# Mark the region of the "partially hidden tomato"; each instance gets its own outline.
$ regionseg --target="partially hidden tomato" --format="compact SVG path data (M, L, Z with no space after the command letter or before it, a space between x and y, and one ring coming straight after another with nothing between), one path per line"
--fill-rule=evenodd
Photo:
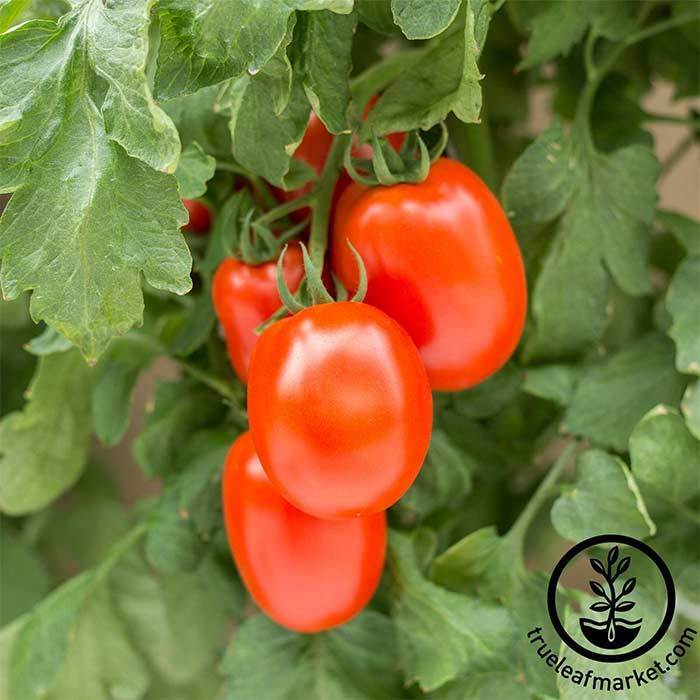
M315 112L311 111L307 126L303 138L294 154L295 158L307 164L313 169L317 176L321 174L333 141L333 136L326 128ZM288 191L274 188L275 193L279 201L288 202L310 193L314 187L315 182L309 182L300 188ZM352 180L344 168L340 174L332 196L332 207L336 204L345 189L351 184ZM353 157L370 159L372 155L372 147L367 143L354 145L352 151ZM399 149L405 140L405 133L388 134L387 138L394 148ZM305 208L292 213L292 219L298 222L304 219L309 213L309 209ZM370 99L363 112L363 120L368 114L379 97L375 95Z
M462 164L445 158L435 162L423 183L370 188L355 182L345 191L336 211L331 249L333 271L350 290L357 286L357 264L346 241L352 242L364 261L368 277L368 291L364 301L383 310L407 330L420 352L434 390L461 390L479 383L499 369L514 351L522 332L526 311L526 282L520 250L510 225L498 201L476 174Z
M282 306L276 283L276 262L271 262L259 265L250 265L230 257L223 260L215 273L212 286L213 305L224 332L228 353L233 367L239 377L243 382L247 381L251 353L258 339L254 330ZM286 284L292 291L296 291L304 274L301 250L298 245L292 245L287 250L283 263L283 273Z
M248 392L248 413L251 432L260 460L274 485L287 500L306 512L323 518L343 518L384 510L400 498L417 476L428 448L432 419L432 399L427 376L419 355L409 336L396 322L374 307L352 301L315 305L270 326L259 339L251 358Z
M208 207L199 200L187 199L182 200L188 212L189 217L188 221L182 228L182 230L199 234L206 233L210 230L211 224L211 213Z
M283 499L269 481L258 459L249 433L244 433L234 443L227 457L222 484L223 508L229 545L241 576L254 600L270 617L283 626L305 633L317 632L342 624L361 611L375 592L380 579L385 557L387 527L385 513L379 513L346 520L323 520L302 512Z

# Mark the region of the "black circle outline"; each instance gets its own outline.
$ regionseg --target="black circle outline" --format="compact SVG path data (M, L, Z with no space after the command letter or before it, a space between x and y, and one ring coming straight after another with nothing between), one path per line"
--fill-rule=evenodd
M588 659L604 662L618 663L637 658L652 648L663 638L671 623L675 609L676 600L675 587L669 568L661 558L650 546L639 540L625 535L606 534L588 538L575 545L565 553L554 568L549 581L547 596L547 603L550 620L563 642L573 650ZM577 642L566 631L559 618L556 603L557 584L566 566L575 556L589 548L602 543L615 543L626 544L640 551L653 561L662 576L666 589L666 611L661 623L654 635L642 645L636 649L618 654L606 655L588 649Z

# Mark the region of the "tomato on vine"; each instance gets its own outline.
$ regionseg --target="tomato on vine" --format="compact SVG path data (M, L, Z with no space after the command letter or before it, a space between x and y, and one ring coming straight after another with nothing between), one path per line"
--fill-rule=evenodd
M261 336L251 358L248 393L249 426L258 454L270 479L285 498L304 511L322 518L343 518L384 510L398 500L416 478L428 448L432 421L432 400L428 379L417 350L406 332L383 312L366 304L354 302L316 304L270 326Z
M212 291L214 309L225 334L227 350L233 367L242 382L247 382L251 354L258 339L255 330L275 312L280 308L281 304L276 281L276 262L253 265L228 257L221 262L213 278ZM283 268L285 281L292 291L296 290L303 276L302 255L297 244L289 248L285 256Z
M181 228L184 231L201 234L206 233L210 230L212 218L210 209L205 204L198 200L192 199L183 199L182 201L188 212L189 217L188 222Z
M468 167L443 157L432 165L426 180L418 184L399 184L387 187L369 187L355 182L346 190L337 207L331 246L333 271L350 290L357 286L357 268L347 243L348 239L363 258L368 278L366 302L383 310L406 329L419 349L434 390L459 390L474 386L498 370L514 351L522 332L526 311L526 280L519 246L505 214L492 192Z
M342 624L361 611L375 591L380 579L385 557L387 526L384 512L346 520L323 520L303 512L284 500L268 479L256 454L250 433L243 433L233 444L227 457L222 482L222 502L228 541L240 574L254 600L276 622L293 630L309 633L321 631Z

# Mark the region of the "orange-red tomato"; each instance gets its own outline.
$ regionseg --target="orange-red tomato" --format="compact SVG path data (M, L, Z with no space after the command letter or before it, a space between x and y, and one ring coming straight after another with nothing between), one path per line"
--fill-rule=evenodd
M189 215L189 220L182 228L181 230L200 234L206 233L210 230L211 224L211 213L208 207L199 200L183 199L183 203L187 210Z
M244 263L233 258L226 258L217 269L212 284L213 305L224 331L228 353L234 369L243 383L247 381L251 353L258 339L254 330L273 314L281 305L276 280L276 262L271 262L255 266ZM283 263L283 273L287 285L292 291L296 290L303 276L303 263L301 251L298 245L292 245L287 250Z
M434 163L426 180L421 183L369 188L355 182L347 189L337 207L332 238L332 270L350 290L357 286L357 265L346 241L350 240L363 259L368 275L368 290L365 302L382 309L409 332L420 352L434 390L461 390L479 383L499 369L514 351L522 332L526 311L526 281L519 247L506 216L495 197L477 175L460 163L444 158Z
M362 610L372 596L379 582L384 562L387 531L385 513L379 513L346 520L322 520L301 511L283 499L269 481L258 459L249 433L244 433L234 443L227 457L222 485L223 507L229 544L241 576L254 600L270 617L283 626L302 632L317 632L342 624Z
M406 331L381 311L362 303L338 302L313 306L272 325L260 337L251 358L248 393L249 424L258 455L270 479L285 498L304 511L323 518L343 518L384 510L398 500L416 478L429 444L432 419L432 399L427 376L416 349Z

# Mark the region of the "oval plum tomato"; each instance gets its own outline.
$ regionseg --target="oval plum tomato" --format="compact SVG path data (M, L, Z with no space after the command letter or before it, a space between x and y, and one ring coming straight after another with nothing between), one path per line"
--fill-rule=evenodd
M212 287L213 306L224 331L228 353L233 367L240 379L245 383L247 379L251 353L258 339L255 329L273 314L281 305L276 279L276 261L255 266L244 263L233 258L225 258L219 266L214 276ZM283 263L283 273L287 285L292 291L296 290L303 276L303 263L301 251L298 245L292 245L287 250Z
M181 230L196 233L206 233L210 230L211 224L211 213L208 207L199 200L183 199L182 201L188 212L189 216L188 222L182 228Z
M426 180L421 183L369 188L354 182L343 195L336 211L332 241L332 269L350 290L357 286L357 266L347 242L348 238L362 257L368 274L368 291L364 301L383 310L407 330L419 349L434 390L460 390L475 385L499 369L511 355L522 333L526 311L526 281L519 246L506 216L493 194L474 172L458 162L443 158L434 163Z
M248 410L251 433L262 464L274 485L287 500L306 512L322 518L343 518L384 510L400 498L417 476L428 448L432 419L432 399L427 376L419 355L409 336L396 322L374 307L354 302L337 302L312 306L269 327L259 339L252 356L249 375Z
M385 555L387 526L384 512L346 520L323 520L304 513L283 499L271 484L258 459L249 433L244 433L234 443L227 456L222 484L223 508L229 545L241 576L254 600L270 617L283 626L305 633L317 632L342 624L362 610L375 592L381 576Z

